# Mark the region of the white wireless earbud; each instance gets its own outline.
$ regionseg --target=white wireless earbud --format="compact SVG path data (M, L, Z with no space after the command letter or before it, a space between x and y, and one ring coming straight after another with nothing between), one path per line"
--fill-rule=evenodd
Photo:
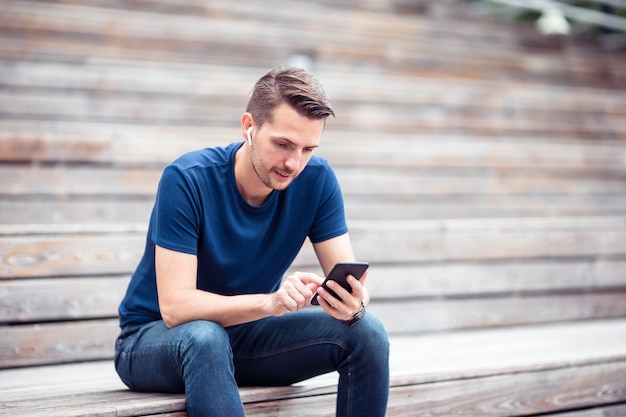
M252 127L250 127L247 129L247 133L248 141L249 146L253 146L252 145L251 133Z

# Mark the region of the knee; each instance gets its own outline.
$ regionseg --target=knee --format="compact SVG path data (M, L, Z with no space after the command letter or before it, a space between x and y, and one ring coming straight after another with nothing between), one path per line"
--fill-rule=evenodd
M225 329L220 325L216 323L208 321L195 321L182 324L170 330L180 332L178 339L180 352L184 354L189 353L196 355L200 354L209 356L213 356L218 352L224 352L230 354L231 350L229 337Z
M364 351L372 353L382 358L388 358L389 354L389 341L388 336L383 324L374 316L370 314L367 314L353 327L358 337L355 348L363 348Z

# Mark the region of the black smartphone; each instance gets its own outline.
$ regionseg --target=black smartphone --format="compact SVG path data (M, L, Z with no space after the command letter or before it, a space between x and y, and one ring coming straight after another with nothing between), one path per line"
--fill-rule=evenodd
M355 278L360 279L368 268L369 264L366 262L338 262L330 272L322 284L322 287L326 289L330 294L339 299L339 297L326 285L328 280L331 280L335 281L348 291L351 292L351 288L346 279L348 275L353 275ZM316 292L311 301L311 304L316 305L320 305L317 299L318 295Z

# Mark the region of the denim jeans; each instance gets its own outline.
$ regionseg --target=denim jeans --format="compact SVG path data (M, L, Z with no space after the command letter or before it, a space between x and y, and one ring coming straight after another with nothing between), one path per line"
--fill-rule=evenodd
M347 327L319 309L306 309L279 317L270 317L253 322L226 328L209 321L194 321L169 329L160 321L123 328L116 343L115 366L120 378L130 389L138 391L186 393L187 411L189 417L202 416L236 417L245 415L238 389L239 386L278 386L289 385L324 373L339 371L339 376L336 415L342 417L384 417L389 390L389 343L383 325L369 313L352 327Z

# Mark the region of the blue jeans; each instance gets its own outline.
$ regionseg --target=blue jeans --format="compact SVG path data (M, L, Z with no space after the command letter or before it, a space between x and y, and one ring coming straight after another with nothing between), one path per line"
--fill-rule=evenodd
M353 327L347 327L319 309L306 309L300 311L227 328L210 321L194 321L169 329L160 321L123 328L116 344L115 367L123 382L132 390L154 392L185 392L188 416L244 416L244 410L237 386L285 386L331 371L339 371L336 414L342 417L384 417L389 390L389 343L383 325L369 313Z

